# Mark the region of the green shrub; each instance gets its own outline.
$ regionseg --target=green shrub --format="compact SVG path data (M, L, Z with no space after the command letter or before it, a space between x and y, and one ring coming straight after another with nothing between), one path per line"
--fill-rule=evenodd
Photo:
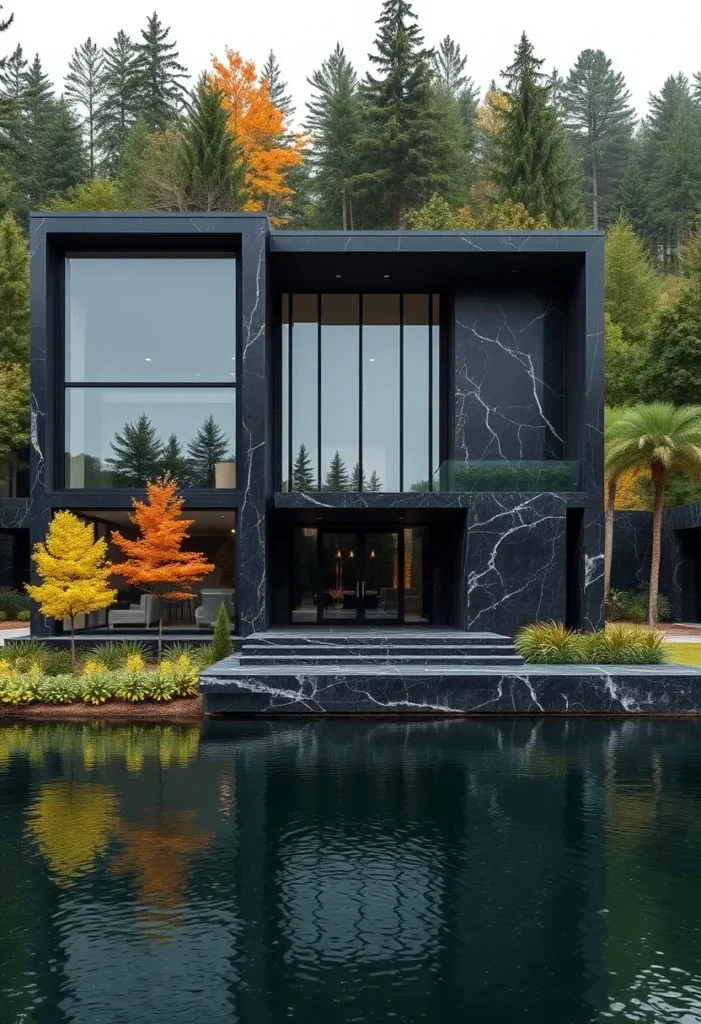
M46 653L43 664L44 671L47 676L53 676L72 675L71 653L69 648L49 648ZM79 661L78 655L76 660Z
M169 701L177 696L177 687L172 677L171 673L159 669L148 674L148 678L146 682L146 695L147 699L158 701Z
M149 698L149 677L151 673L135 670L122 670L113 674L115 686L115 695L121 700L132 702L140 702Z
M606 609L606 617L608 622L626 621L636 623L642 623L647 622L649 598L649 587L642 585L636 590L611 590ZM659 594L658 599L658 621L663 622L669 621L671 617L671 604L669 600L664 594Z
M161 675L168 680L172 688L173 696L188 697L196 696L199 688L199 669L186 654L182 654L178 659L162 664L156 674Z
M213 662L217 662L231 655L233 649L232 644L230 628L230 620L225 605L221 603L215 626L212 643L212 652Z
M183 656L187 657L191 661L193 662L200 645L184 642L176 642L163 650L162 663L168 663L176 661Z
M0 622L8 621L7 620L7 613L4 611L0 610Z
M573 475L573 467L565 463L544 461L533 463L476 463L463 465L447 463L447 479L440 478L440 489L460 492L490 492L509 491L532 492L569 491L578 489L578 482Z
M19 621L25 622L29 622L31 617L30 610L26 609L26 610L23 609L18 612L17 619Z
M4 612L7 620L21 620L20 613L24 611L28 612L30 608L30 598L26 593L14 591L0 591L0 611Z
M576 663L581 660L581 634L565 627L562 623L551 621L531 624L520 629L514 638L514 647L527 664L561 664Z
M100 706L116 696L116 681L115 674L103 668L92 668L77 679L80 690L80 698L86 703Z
M0 673L0 702L7 703L14 705L21 704L28 704L36 701L44 678L41 668L36 662L20 670L4 661Z
M533 623L519 631L514 639L514 646L527 664L611 664L650 665L664 663L667 659L667 649L663 639L656 631L644 628L621 625L612 626L602 631L582 633L567 629L561 622Z
M202 670L215 663L216 659L212 643L201 645L196 649L192 659L196 668Z
M36 699L42 703L62 705L76 703L83 699L83 680L69 673L46 676L38 683ZM66 652L68 657L70 663L70 652Z
M128 658L135 656L141 658L142 662L148 664L154 662L154 655L151 646L143 641L124 641L121 643L122 655L122 663L126 664Z

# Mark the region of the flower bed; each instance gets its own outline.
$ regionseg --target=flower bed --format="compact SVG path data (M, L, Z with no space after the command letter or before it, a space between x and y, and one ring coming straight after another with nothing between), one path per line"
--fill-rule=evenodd
M96 707L114 702L131 704L171 702L178 699L198 697L199 670L209 663L209 648L191 650L185 645L177 645L169 650L160 665L149 664L143 645L131 643L116 643L93 649L85 659L80 658L73 672L68 651L52 649L36 640L4 647L0 653L0 706L27 707L34 705L85 705Z

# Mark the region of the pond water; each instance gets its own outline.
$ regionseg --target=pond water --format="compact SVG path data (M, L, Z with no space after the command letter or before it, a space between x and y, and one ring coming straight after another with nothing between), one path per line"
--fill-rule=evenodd
M0 1022L155 1024L239 1022L243 1024L458 1021L575 1024L604 1021L701 1023L701 720L500 720L469 721L212 722L200 727L14 724L0 727Z

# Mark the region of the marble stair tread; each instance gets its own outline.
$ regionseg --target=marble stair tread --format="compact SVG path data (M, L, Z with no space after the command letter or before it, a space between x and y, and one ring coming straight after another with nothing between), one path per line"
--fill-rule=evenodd
M515 666L511 663L462 665L394 665L390 664L326 665L281 665L269 666L240 664L237 659L228 658L200 673L200 689L205 692L210 689L222 689L229 682L236 685L235 680L243 681L247 678L282 677L327 677L331 680L339 676L381 677L385 676L414 677L481 676L500 676L518 679L547 676L580 678L591 676L608 678L625 676L700 677L701 668L676 664L627 666L623 665L531 665Z
M245 651L263 651L269 653L289 651L297 651L314 653L318 650L337 650L341 648L340 644L329 645L325 644L316 646L312 648L304 644L267 645L263 644L252 644L247 642L243 645ZM513 645L509 643L486 643L465 645L453 644L448 645L422 644L420 650L446 653L451 651L513 649ZM388 644L381 649L394 652L413 651L420 645L412 644ZM350 643L342 645L351 650L366 651L373 648L368 645L361 645Z
M243 653L241 663L265 663L273 665L285 663L311 664L316 662L333 663L352 663L379 661L395 661L399 663L408 663L429 662L433 664L462 662L463 663L508 661L521 663L521 657L514 653L503 652L499 654L421 655L397 654L393 651L387 652L374 652L331 654L310 653L263 655Z

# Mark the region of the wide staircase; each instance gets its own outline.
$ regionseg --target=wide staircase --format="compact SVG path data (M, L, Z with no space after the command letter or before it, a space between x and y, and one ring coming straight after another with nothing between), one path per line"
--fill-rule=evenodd
M332 671L335 666L375 667L388 666L412 666L425 670L428 666L436 668L499 665L522 665L522 660L508 637L492 633L467 632L447 629L413 629L409 628L383 629L368 627L338 627L313 629L275 629L253 634L244 639L237 659L240 671L259 668L285 668L298 672L307 666L315 674L325 669Z

